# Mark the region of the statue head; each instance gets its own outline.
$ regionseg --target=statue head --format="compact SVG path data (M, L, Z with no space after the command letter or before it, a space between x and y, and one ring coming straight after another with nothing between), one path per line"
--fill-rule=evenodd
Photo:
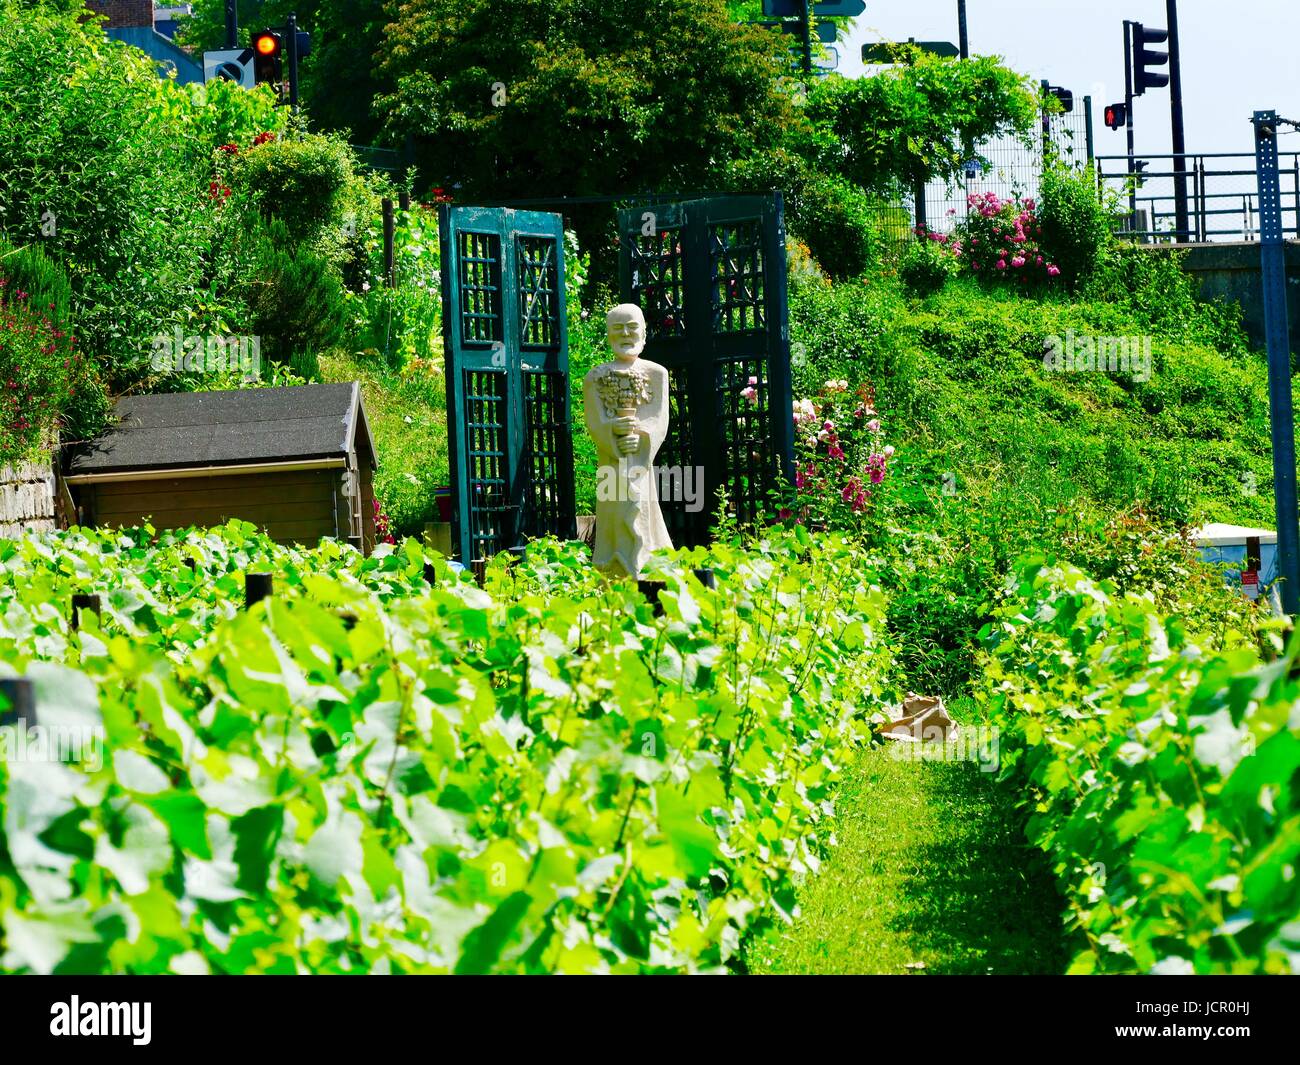
M628 303L618 305L609 310L606 321L607 327L607 337L617 360L622 363L631 364L638 358L644 348L646 340L646 325L644 315L638 305Z

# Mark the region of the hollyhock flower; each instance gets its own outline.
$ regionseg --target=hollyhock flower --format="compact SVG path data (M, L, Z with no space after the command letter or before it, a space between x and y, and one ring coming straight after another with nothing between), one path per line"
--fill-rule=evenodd
M866 427L869 432L876 433L880 431L880 424L879 420L873 419L867 423Z
M1058 266L1053 265L1049 265L1047 269L1048 276L1054 277L1059 276L1061 272Z
M756 389L752 387L747 387L741 391L740 396L753 405L757 405L758 399L758 395Z
M1025 257L1021 256L1017 256L1011 260L1012 267L1018 268L1023 267L1026 263Z
M1007 263L1003 260L999 260L996 265L996 269L1003 271L1007 269Z
M788 508L781 508L778 512L778 518L781 520L788 520L793 516L793 512Z
M883 450L883 455L887 458L892 456L895 452L895 447L892 445L887 445Z

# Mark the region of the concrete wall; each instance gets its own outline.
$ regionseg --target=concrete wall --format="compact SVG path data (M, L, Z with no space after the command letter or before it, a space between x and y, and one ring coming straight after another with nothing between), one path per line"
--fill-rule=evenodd
M1252 346L1261 349L1265 347L1260 244L1253 242L1243 243L1214 243L1172 246L1185 253L1182 260L1184 270L1198 281L1201 298L1208 300L1219 298L1239 304L1243 308L1245 325ZM1288 240L1286 248L1288 302L1292 351L1300 351L1300 242ZM1170 244L1151 247L1169 249Z

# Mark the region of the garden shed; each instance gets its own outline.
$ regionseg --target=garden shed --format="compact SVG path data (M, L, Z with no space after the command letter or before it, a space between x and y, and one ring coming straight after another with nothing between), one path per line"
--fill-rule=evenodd
M347 540L368 554L375 542L373 475L378 461L357 382L273 388L124 397L115 404L116 423L95 439L65 448L62 465L80 523L89 526L130 527L149 521L158 529L216 526L236 517L257 524L278 542L311 544L326 536Z

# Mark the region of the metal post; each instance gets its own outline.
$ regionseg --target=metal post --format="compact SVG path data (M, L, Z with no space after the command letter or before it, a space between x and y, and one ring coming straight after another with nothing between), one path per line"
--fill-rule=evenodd
M8 705L8 710L0 710L0 726L14 726L21 720L29 728L37 726L34 683L29 678L0 678L0 694Z
M1093 121L1092 100L1091 96L1084 96L1086 157L1088 164L1092 164L1095 158L1094 126Z
M966 0L958 0L958 22L960 58L965 59L969 58L969 39L968 34Z
M1300 511L1297 506L1296 470L1285 255L1277 140L1277 114L1272 111L1256 111L1254 117L1259 195L1259 237L1261 245L1261 271L1267 348L1277 533L1278 575L1282 582L1281 592L1284 612L1293 617L1300 613Z
M394 206L391 198L385 197L381 200L382 213L383 235L384 272L386 286L390 288L395 287L395 250L394 246L395 232Z
M295 13L289 13L286 27L289 73L289 101L292 112L296 113L299 101L298 40L298 29Z
M245 582L245 610L250 609L258 602L270 596L273 590L273 578L271 573L246 573Z
M238 25L237 0L225 0L226 47L232 49L238 47Z
M1041 96L1042 154L1044 168L1048 164L1051 153L1051 138L1050 115L1048 109L1048 102L1050 82L1044 78L1041 82Z
M803 69L805 80L811 78L812 72L811 37L811 0L800 0L800 13L803 48Z
M1130 230L1136 230L1137 222L1135 142L1133 107L1133 83L1132 22L1126 19L1123 24L1124 30L1126 125L1129 181Z
M1183 99L1181 75L1181 53L1179 39L1177 0L1166 0L1168 21L1172 140L1176 221L1177 240L1184 241L1190 236L1185 155L1186 150L1185 141Z

